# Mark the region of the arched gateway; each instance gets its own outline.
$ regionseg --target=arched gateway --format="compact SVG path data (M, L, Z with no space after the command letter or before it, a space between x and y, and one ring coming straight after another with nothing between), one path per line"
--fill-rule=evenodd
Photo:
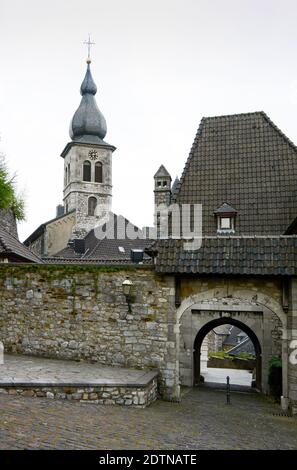
M220 312L220 317L216 319L210 321L203 326L198 332L196 337L194 341L193 358L193 384L198 385L200 381L201 347L202 343L206 335L213 329L217 327L225 324L229 324L237 327L243 331L248 335L252 342L255 350L256 358L256 388L261 391L262 385L261 379L262 371L262 359L261 346L259 341L256 335L252 329L245 324L233 317L225 317L223 312Z
M179 355L178 359L179 379L181 385L194 386L200 375L200 348L205 335L218 325L227 324L235 325L247 333L254 345L257 359L256 372L256 388L268 394L268 367L269 359L278 352L282 354L283 366L283 395L287 397L287 375L286 371L287 357L287 351L283 331L286 331L286 316L281 306L273 299L258 292L246 290L235 291L229 296L220 298L217 292L210 290L199 294L193 295L183 300L177 312L177 321L176 330L178 334L178 345Z

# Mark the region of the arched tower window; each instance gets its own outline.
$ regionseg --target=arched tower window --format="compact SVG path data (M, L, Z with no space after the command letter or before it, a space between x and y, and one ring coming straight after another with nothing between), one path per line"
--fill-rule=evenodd
M70 162L68 165L68 176L67 183L71 182L70 181Z
M83 181L91 181L91 164L90 162L86 160L83 164Z
M65 173L64 184L66 185L68 182L68 170L66 165L65 169Z
M89 197L88 202L88 215L90 216L94 216L97 204L97 199L94 197Z
M102 163L100 162L96 162L95 165L95 182L100 183L102 183L103 179L103 170Z

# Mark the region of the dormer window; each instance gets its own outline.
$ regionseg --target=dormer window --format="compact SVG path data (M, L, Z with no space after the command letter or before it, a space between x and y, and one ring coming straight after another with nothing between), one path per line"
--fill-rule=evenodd
M229 217L221 217L220 220L220 229L231 229L231 218Z
M219 208L214 211L214 214L216 218L217 226L217 234L220 235L230 235L235 233L235 220L237 213L237 212L232 206L227 203L223 203Z

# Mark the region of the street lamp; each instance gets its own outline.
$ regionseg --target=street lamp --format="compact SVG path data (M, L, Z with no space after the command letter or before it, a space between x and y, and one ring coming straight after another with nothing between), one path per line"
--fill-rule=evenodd
M127 304L128 304L128 313L132 313L131 307L132 293L133 284L128 277L122 283L123 292L125 296Z

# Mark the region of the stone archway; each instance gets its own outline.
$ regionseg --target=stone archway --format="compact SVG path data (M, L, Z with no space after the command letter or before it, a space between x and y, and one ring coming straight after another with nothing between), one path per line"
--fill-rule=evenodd
M251 332L249 336L253 336L261 358L261 383L257 385L264 393L268 393L268 362L273 353L272 341L273 333L273 325L276 318L281 326L280 330L282 335L281 341L283 366L283 396L287 397L287 364L288 360L287 353L287 318L280 304L275 300L263 293L245 289L233 289L232 294L227 296L212 289L191 296L183 300L177 311L176 336L178 356L177 361L177 371L180 385L194 386L194 357L193 353L196 336L201 329L211 321L223 318L223 323L231 323L235 321L241 322L241 329Z
M207 334L213 329L221 325L228 324L236 326L247 334L253 343L256 355L256 388L261 391L262 387L262 357L261 346L259 340L254 332L246 325L240 321L233 318L227 317L222 316L205 324L198 332L195 339L194 343L193 358L193 375L194 385L198 385L200 381L200 364L201 346L204 339Z

